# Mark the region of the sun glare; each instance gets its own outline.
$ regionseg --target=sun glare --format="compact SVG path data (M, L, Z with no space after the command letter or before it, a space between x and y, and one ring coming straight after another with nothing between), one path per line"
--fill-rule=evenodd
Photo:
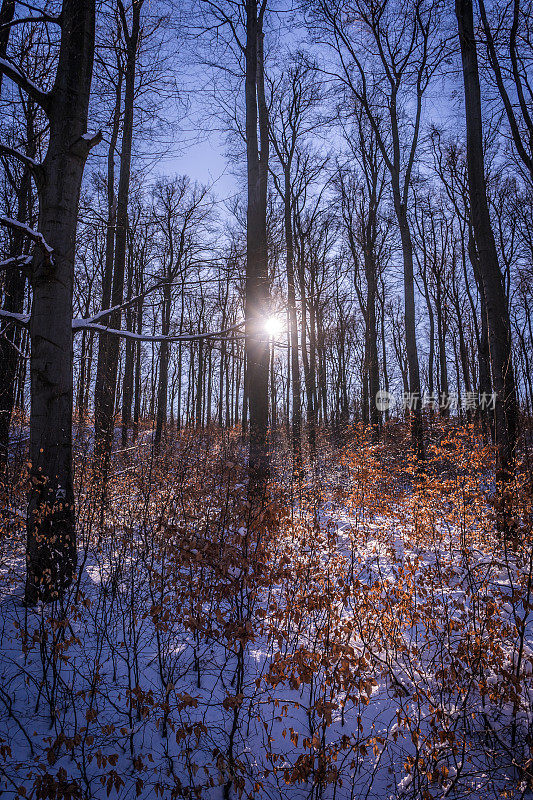
M269 336L273 338L277 336L281 333L283 326L282 321L277 317L273 316L266 319L265 324L265 329Z

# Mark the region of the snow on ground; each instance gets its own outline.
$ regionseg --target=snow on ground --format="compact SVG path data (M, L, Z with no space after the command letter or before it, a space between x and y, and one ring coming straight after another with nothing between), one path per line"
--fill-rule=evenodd
M266 540L247 534L244 525L217 529L210 511L191 517L186 532L172 503L158 521L123 527L87 547L83 571L64 608L24 609L19 599L22 564L20 555L3 549L4 588L0 619L0 783L4 798L208 797L304 798L330 800L443 797L526 797L532 739L533 627L531 616L531 560L476 546L460 550L458 532L438 523L431 536L414 534L405 505L365 519L331 500L317 510L282 516ZM241 508L234 498L228 519Z

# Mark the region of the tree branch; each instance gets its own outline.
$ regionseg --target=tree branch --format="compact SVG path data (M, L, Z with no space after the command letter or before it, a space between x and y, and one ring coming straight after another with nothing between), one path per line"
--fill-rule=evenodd
M42 247L45 252L48 261L53 262L53 249L46 241L43 235L39 232L25 224L6 216L0 216L0 224L22 233L23 235L27 236Z
M40 163L16 149L0 144L0 156L4 155L10 157L15 158L27 167L38 184L41 178L42 166Z
M74 318L72 324L74 333L85 330L91 330L108 335L117 336L121 338L142 342L150 342L154 343L163 342L193 342L203 340L224 339L236 331L243 329L244 321L224 330L202 334L178 335L144 335L125 330L113 329L84 319Z
M34 100L46 113L48 113L50 101L50 94L37 87L33 82L16 67L7 60L0 58L0 73L11 79L20 89L27 93L30 98Z
M41 22L46 22L56 24L61 26L61 19L58 17L54 17L43 13L38 16L29 16L21 18L14 19L1 25L0 26L0 30L6 29L18 24Z
M2 309L0 309L0 318L8 320L22 327L27 328L29 324L30 319L30 315L19 314Z
M12 257L0 262L0 271L1 271L13 268L21 269L27 267L31 264L33 257L28 255L22 255L18 256Z

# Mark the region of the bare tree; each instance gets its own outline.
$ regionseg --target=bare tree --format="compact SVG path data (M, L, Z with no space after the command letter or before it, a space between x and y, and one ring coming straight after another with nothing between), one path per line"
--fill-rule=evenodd
M301 141L317 123L315 109L318 99L315 73L300 59L295 62L272 88L271 120L270 133L272 144L281 169L281 177L273 168L272 173L275 187L283 201L283 219L286 249L286 268L290 355L291 397L292 401L291 420L291 433L295 473L299 474L301 470L301 387L298 336L298 319L296 302L293 219L298 185L301 181L300 169L309 166L308 159L301 153Z
M176 278L184 276L187 266L194 267L192 262L196 255L195 248L202 229L202 224L208 209L203 207L207 192L206 188L191 185L186 176L169 181L159 180L154 190L154 201L153 214L155 222L162 235L161 249L162 255L162 291L163 297L161 331L163 336L169 336L171 324L173 287ZM160 347L158 398L155 436L154 441L156 445L160 443L167 416L168 392L169 343L163 340ZM202 353L202 344L200 340L199 347ZM181 283L183 289L183 279Z
M347 5L336 0L319 0L315 3L316 19L329 35L328 42L337 54L340 68L337 75L352 100L363 108L374 131L379 148L390 176L394 206L401 238L404 274L404 311L407 355L409 367L409 390L413 400L412 419L413 442L419 457L424 454L420 394L420 377L416 335L416 319L413 264L413 247L408 211L411 182L420 135L423 96L445 53L445 44L439 31L440 17L443 5L439 0L416 0L392 5L386 1L354 0ZM357 44L362 33L365 44Z
M117 199L115 245L111 297L111 306L115 309L110 316L110 326L115 329L120 328L122 316L121 307L123 300L127 245L129 188L130 184L134 112L136 67L141 29L141 12L144 0L133 0L131 11L131 31L123 3L119 0L118 5L121 30L126 49L126 59L124 85L124 119L122 135L119 184ZM119 341L117 337L103 335L100 339L100 346L98 360L98 379L99 391L95 398L95 430L97 451L103 459L102 465L103 475L107 474L108 463L111 450L114 427L115 396L119 354Z
M379 213L385 186L384 177L384 165L374 131L369 123L363 110L355 111L353 128L345 132L352 156L359 167L359 172L340 169L339 174L339 184L343 222L354 267L354 281L365 323L365 371L368 375L369 415L374 438L378 435L381 421L376 403L379 390L379 367L376 310L378 279L386 229L380 222ZM360 285L360 268L361 254L367 295L363 297Z
M95 30L95 0L64 0L60 17L56 21L62 29L56 73L51 90L44 91L31 82L16 65L7 60L0 61L0 72L12 81L45 112L49 120L48 152L40 165L21 153L15 156L30 168L37 185L39 202L38 231L25 231L36 244L31 271L33 302L30 324L31 352L30 372L31 380L30 453L32 477L28 509L26 602L56 598L71 580L76 568L76 544L72 465L72 418L73 396L72 353L72 302L76 228L79 196L85 161L92 146L100 138L87 134L87 121L94 52ZM4 218L4 223L16 228L18 224Z
M481 418L484 429L493 434L493 420L486 403L481 402L483 397L490 395L492 391L487 320L483 287L479 263L479 258L475 242L472 217L470 206L465 147L455 139L443 141L440 131L434 128L431 135L434 163L435 168L451 206L457 223L464 287L471 311L473 328L477 347L478 370L477 391L478 395L477 416ZM474 294L471 289L471 283L476 285L479 307L476 303ZM473 281L468 270L468 261L472 267Z
M515 0L505 5L501 12L494 3L494 10L496 14L495 27L497 37L493 30L486 8L484 0L478 0L489 62L511 131L512 139L519 157L528 170L530 178L533 182L533 118L531 110L533 95L530 79L531 59L531 41L528 35L533 21L531 3Z
M218 34L223 29L228 30L232 50L238 63L237 72L242 66L244 75L245 122L243 129L246 148L247 180L246 263L245 294L245 361L246 365L245 390L249 413L249 481L251 491L261 491L269 474L269 464L267 438L268 420L269 342L264 322L269 313L269 287L267 233L267 192L269 168L269 115L265 92L264 59L264 23L267 0L218 0L202 0L210 19L205 26Z
M486 309L493 388L496 394L495 411L495 435L498 458L497 478L500 486L504 485L513 473L517 436L517 400L512 355L511 329L508 308L489 211L484 165L481 99L476 43L474 33L472 0L455 0L463 69L466 118L468 182L473 228Z

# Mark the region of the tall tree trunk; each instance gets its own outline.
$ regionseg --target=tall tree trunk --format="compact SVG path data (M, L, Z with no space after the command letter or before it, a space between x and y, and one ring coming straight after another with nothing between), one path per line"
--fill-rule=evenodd
M318 372L319 378L318 385L320 401L322 412L323 425L328 426L328 382L326 356L325 337L321 322L321 316L319 310L317 313L317 328L318 350Z
M226 358L226 338L221 339L219 367L219 395L218 418L218 424L221 430L224 423L224 403L223 405L224 387L225 364ZM224 298L224 303L222 311L222 315L221 330L225 330L226 326L226 315L227 291Z
M295 278L294 271L294 244L292 222L292 211L290 177L290 165L285 168L284 185L284 223L286 247L287 296L289 321L290 355L291 388L292 392L291 431L293 457L293 466L296 474L301 473L301 389L298 340L298 325L296 303Z
M246 366L246 354L244 354L243 369L244 369L243 386L242 411L242 425L241 427L243 438L247 433L249 425L249 421L248 388L247 389L248 372Z
M11 23L14 17L15 7L15 0L2 0L2 5L0 11L0 58L5 59L11 30ZM0 70L0 89L1 89L3 78L3 74Z
M26 602L56 598L72 580L76 567L76 547L72 455L73 378L72 307L76 229L81 183L86 159L92 143L86 135L95 38L95 0L63 0L61 42L55 81L46 105L50 124L48 147L39 183L39 231L53 251L51 258L41 245L37 247L32 270L33 305L30 324L31 350L30 372L31 376L30 456L32 477L27 520L27 561Z
M277 398L276 387L275 364L275 357L274 344L272 340L270 351L270 408L271 406L270 420L271 428L274 436L277 426Z
M413 446L419 459L424 459L424 447L421 402L421 390L418 355L416 337L416 312L414 288L413 247L406 207L400 200L399 193L395 193L395 207L400 230L403 257L405 337L409 380L409 390L411 405L410 411Z
M10 426L15 400L16 376L19 364L19 351L22 339L20 327L14 325L6 330L0 338L0 364L4 365L0 373L0 481L7 465ZM13 268L8 270L5 278L3 310L18 314L23 313L26 278L22 271ZM17 190L17 220L22 223L31 223L32 191L30 168L24 167L20 186ZM26 119L26 155L31 158L36 158L36 139L34 125L36 110L35 104L30 99L25 107ZM24 237L21 230L14 230L9 255L14 257L22 254ZM6 31L0 28L0 57L2 57L4 41L7 46ZM0 19L9 17L10 12L13 17L13 11L9 12L9 4L6 10L3 4Z
M478 392L478 412L485 430L490 432L493 442L495 434L494 416L489 416L489 410L481 402L481 398L492 393L492 383L489 344L488 321L483 283L480 263L473 232L469 235L468 248L469 259L472 266L477 287L480 304L480 325L478 326L476 320L476 332L478 332L478 363L479 369Z
M142 353L141 346L141 342L135 342L135 360L134 401L133 424L132 438L134 442L138 435L140 422L141 410L142 378L141 359ZM136 314L136 328L137 334L142 334L143 318L143 299L139 298Z
M495 423L495 442L497 450L497 479L502 488L512 475L516 450L518 413L512 355L511 330L507 300L504 289L489 212L484 166L480 86L473 18L472 0L456 0L456 12L462 56L466 117L468 184L473 227L482 281L486 312L493 387L496 396L494 413Z
M313 298L309 305L309 371L310 389L313 399L313 406L316 424L319 424L319 419L320 411L317 394L317 362L316 319L316 310ZM311 297L315 294L313 282L311 283Z
M178 360L177 367L178 377L177 400L177 410L176 414L177 422L177 430L179 431L182 426L182 376L183 346L181 340L178 344ZM179 335L181 336L183 332L184 312L184 284L183 282L181 292L181 304L179 330Z
M207 362L208 366L207 371L207 394L206 417L206 426L209 427L211 422L212 414L212 370L213 366L212 361L212 353L213 349L210 341L208 344L208 357ZM238 417L238 408L236 413Z
M127 55L125 75L124 114L117 207L113 280L111 296L111 307L117 307L122 304L123 298L128 226L128 205L131 163L134 111L136 62L140 30L140 16L143 0L134 0L132 8L132 26L129 34L123 6L119 3ZM103 353L104 363L102 367L103 380L100 397L95 398L95 424L96 452L102 459L102 470L104 479L107 473L114 432L114 412L120 342L117 336L107 336L108 341ZM109 317L110 328L120 329L121 324L122 310L118 307Z
M379 363L377 342L378 338L376 320L376 295L377 291L376 268L374 253L371 244L370 233L367 237L368 245L365 249L364 256L367 287L366 318L368 373L369 382L370 420L373 438L376 439L379 433L380 423L380 416L375 402L379 391Z
M197 374L196 397L195 422L197 429L202 428L203 395L204 359L204 343L202 339L198 340L198 369Z
M15 382L19 360L19 351L21 340L21 332L18 326L13 325L4 332L0 339L0 363L3 367L0 371L0 482L4 474L8 462L9 433L15 398ZM5 279L4 292L3 310L18 314L23 313L26 278L20 270L12 268L7 271ZM29 170L24 168L21 185L17 193L18 198L17 220L22 223L28 222L28 202L31 191L31 182ZM19 256L23 251L23 241L24 237L21 231L17 230L13 235L10 250L10 256Z
M86 359L85 380L83 402L83 414L86 415L88 411L89 406L91 383L91 379L94 345L94 331L89 331L86 347Z
M368 373L368 337L367 335L363 352L363 356L361 364L361 420L364 426L367 426L369 422L369 406Z
M133 396L134 366L134 341L127 339L125 343L123 388L122 389L122 446L125 447L128 439L128 433L131 421L131 412ZM126 329L133 332L134 320L134 313L131 303L133 295L133 276L134 268L133 245L132 237L130 236L128 266L127 295L128 306L125 317Z
M301 338L302 358L306 399L306 412L308 436L309 447L311 459L314 460L316 453L316 415L311 377L310 362L307 343L307 301L303 257L300 253L299 275L301 306Z
M168 388L169 345L168 341L162 341L160 347L160 364L158 390L156 427L154 440L154 444L157 448L161 441L163 432L167 419ZM170 329L171 301L171 275L167 274L163 290L162 327L162 336L168 336Z
M0 362L3 366L0 376L0 483L4 477L8 459L9 434L15 399L16 376L19 364L19 355L18 351L21 340L21 332L17 326L11 326L0 338ZM13 268L7 271L5 281L3 310L13 313L22 313L26 279L20 270ZM10 24L14 18L15 4L14 0L3 0L0 12L0 59L6 57L11 28ZM17 192L17 221L27 222L29 203L31 192L31 181L29 169L24 167L21 184ZM23 238L22 231L14 231L9 256L19 256L22 252ZM27 136L26 154L32 158L35 154L35 142L33 136ZM28 133L30 119L28 115L33 113L33 104L29 100L27 108L27 121L26 125ZM0 70L0 90L2 85L3 74Z
M236 343L236 386L234 408L234 424L239 425L240 394L241 371L242 367L241 356L239 343Z
M269 313L269 290L267 252L267 231L266 220L269 141L268 136L268 111L264 93L262 12L258 15L258 0L246 0L246 41L245 54L246 70L245 85L248 200L247 213L247 251L245 293L245 335L250 438L249 451L249 482L252 491L262 489L269 474L269 463L267 447L269 351L264 318Z
M449 389L448 374L445 345L446 327L445 313L442 293L442 289L439 285L437 288L436 307L437 313L437 330L439 358L440 382L440 388L439 407L441 416L446 417L449 415ZM440 282L440 275L438 278Z
M455 336L453 342L455 361L456 383L457 392L457 396L460 397L461 393L460 365L459 362L460 362L457 344L457 339ZM459 419L462 425L463 419L463 412L460 402L458 408L459 415Z
M382 346L382 366L384 385L384 390L387 395L389 394L389 384L387 360L386 333L385 326L385 298L384 294L385 290L383 286L383 304L380 299L381 344ZM390 411L389 404L385 403L385 407L384 412L386 421L388 421L390 417Z
M115 239L116 216L117 210L115 192L115 155L119 132L122 91L123 71L118 61L118 74L112 130L107 155L107 217L104 272L102 279L102 309L110 308L113 277L113 270ZM98 356L94 398L95 408L100 407L103 401L102 396L106 378L105 370L107 363L107 349L111 338L100 333L98 345Z

